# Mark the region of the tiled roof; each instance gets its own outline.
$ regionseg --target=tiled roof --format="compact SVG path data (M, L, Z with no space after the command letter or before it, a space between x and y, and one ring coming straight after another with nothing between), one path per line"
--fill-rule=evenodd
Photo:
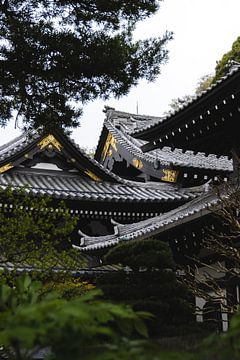
M188 167L205 169L209 169L217 171L225 171L229 172L233 170L232 160L229 160L227 156L222 156L218 157L213 154L206 155L201 152L195 153L192 151L188 151L184 152L180 149L176 149L172 150L168 147L165 147L162 149L153 150L147 153L143 153L140 147L146 143L146 141L134 138L116 127L116 123L111 117L105 121L105 125L107 129L111 132L119 144L121 144L124 148L126 150L135 157L144 160L153 164L157 159L162 165L171 166L169 165L184 167Z
M115 234L96 237L84 236L81 240L84 246L80 247L75 247L82 251L97 250L97 249L109 247L117 244L121 241L127 241L135 239L145 239L160 233L184 223L190 222L194 219L210 213L210 208L218 203L219 200L216 194L211 192L212 193L205 194L179 207L164 214L132 224L120 225L116 225Z
M92 162L93 166L98 168L112 179L119 183L127 184L127 180L124 179L107 169L101 164L93 158L86 153L70 136L64 135L70 144L71 143L91 164Z
M164 158L164 161L168 161L176 166L197 168L202 169L207 169L217 171L224 171L229 172L233 171L233 162L226 156L217 156L214 154L210 154L206 155L205 153L201 152L194 153L193 151L188 150L184 152L183 150L177 148L173 150L169 147L165 147L162 149L153 150L146 154L150 155L154 157L154 159L160 160L160 163Z
M18 137L5 144L0 147L0 162L1 162L16 154L32 143L33 141L38 139L40 137L38 133L35 131L31 132L26 132L21 135Z
M68 271L68 273L73 273L71 274L77 275L90 274L88 275L108 272L113 272L118 271L124 269L119 265L101 265L93 267L88 267L84 266L65 269L67 268L60 265L55 265L52 269L53 272L57 272ZM43 270L41 266L41 264L37 264L33 265L26 262L22 263L18 263L6 262L0 260L0 271L8 270L9 271L16 271L19 273L24 272L42 272ZM91 261L91 257L90 256L86 254L81 254L78 259L78 264L82 261L86 262Z
M113 108L107 107L105 107L105 111L107 114L107 121L109 118L113 122L115 126L119 126L124 132L130 133L139 130L143 129L148 126L153 126L161 121L162 117L151 116L147 115L142 115L124 112L122 111L118 111Z
M4 163L11 160L12 156L16 156L22 151L23 151L30 146L32 146L40 140L43 136L43 130L38 131L26 132L20 136L5 144L0 147L0 163ZM115 174L106 168L97 161L85 153L85 151L78 146L70 137L65 134L57 134L66 141L72 146L73 146L75 150L81 158L84 158L86 162L94 168L97 168L100 175L103 175L108 181L112 180L113 182L122 183L126 183L126 180Z
M45 194L55 198L79 200L118 202L150 202L187 201L192 199L201 193L202 187L198 190L190 189L177 189L176 187L162 184L144 184L128 181L128 185L122 184L114 184L107 182L99 182L88 180L76 174L64 173L60 171L41 170L34 169L28 170L20 168L0 175L0 187L5 188L10 185L15 189L25 186L30 191L34 194L39 195Z
M175 116L177 114L191 106L193 103L197 102L207 95L209 94L220 85L233 76L237 73L239 72L240 74L240 66L234 66L229 70L228 74L227 74L213 84L206 90L203 91L199 94L194 96L187 102L181 106L180 106L178 110L172 112L163 117L159 118L159 121L154 123L147 123L145 127L137 128L136 129L128 132L134 136L140 133L155 127L155 126L163 123L167 121L171 118Z

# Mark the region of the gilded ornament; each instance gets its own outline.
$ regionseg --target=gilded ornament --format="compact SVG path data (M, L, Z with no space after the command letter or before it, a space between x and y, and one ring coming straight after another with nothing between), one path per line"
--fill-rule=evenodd
M0 174L1 174L11 169L12 167L13 169L13 167L12 163L7 163L9 164L4 165L1 167L0 168Z
M103 160L104 160L109 150L109 149L111 145L112 147L116 152L117 150L117 142L116 140L111 133L108 133L108 135L102 152L102 156Z
M60 142L56 140L56 139L53 135L49 134L49 135L42 139L38 144L38 147L39 145L40 149L43 149L48 146L51 147L49 146L54 146L58 151L62 151L61 150L63 146L60 143Z
M176 182L177 180L178 175L178 171L175 170L163 169L163 173L166 174L160 179L167 182Z
M136 158L135 157L132 161L133 165L138 169L142 169L143 168L143 164L141 160Z
M92 179L99 182L100 181L102 180L96 175L94 173L87 169L87 170L84 171L84 173L90 177Z
M117 151L117 143L116 139L112 136L111 141L110 143L114 150Z

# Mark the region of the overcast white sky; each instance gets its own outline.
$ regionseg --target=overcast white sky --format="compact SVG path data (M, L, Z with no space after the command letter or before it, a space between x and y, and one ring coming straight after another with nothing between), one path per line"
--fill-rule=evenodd
M142 38L161 35L167 30L174 31L174 40L168 43L169 55L169 62L162 67L161 74L153 84L142 81L125 96L118 100L110 99L105 102L97 100L84 107L84 111L81 122L81 127L73 132L72 136L79 145L85 147L92 147L97 144L104 116L102 110L105 104L122 111L136 113L136 105L138 101L139 114L144 114L160 116L167 108L172 98L193 93L199 78L214 71L216 63L225 52L229 51L233 42L240 34L240 0L164 0L158 13L153 17L138 24L135 34L136 38ZM6 129L0 129L0 145L19 135L20 131L15 129L12 123Z

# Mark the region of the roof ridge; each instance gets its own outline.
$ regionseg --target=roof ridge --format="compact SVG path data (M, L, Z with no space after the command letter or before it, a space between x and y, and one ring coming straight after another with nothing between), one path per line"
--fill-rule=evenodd
M27 132L23 132L22 134L14 138L6 143L5 143L0 146L0 152L7 147L11 146L12 145L23 138L26 137Z
M150 124L147 126L143 128L134 130L135 131L130 132L130 134L138 134L146 130L153 128L154 126L164 122L184 110L191 104L198 101L199 100L204 96L210 93L210 92L232 76L236 73L240 72L240 67L234 67L230 69L228 73L209 86L206 90L204 90L198 94L193 95L191 99L182 105L176 110L169 113L163 117L162 117L158 123L154 124Z
M134 116L134 120L141 120L142 118L151 119L160 119L161 117L162 116L147 115L143 114L139 114L131 113L119 110L117 110L114 108L105 106L105 109L107 110L103 110L107 115L107 117L109 113L113 113L123 115L128 115L129 117Z

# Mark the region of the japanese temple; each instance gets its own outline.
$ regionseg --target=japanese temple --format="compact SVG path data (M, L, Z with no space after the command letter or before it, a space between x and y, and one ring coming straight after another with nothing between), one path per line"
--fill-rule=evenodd
M215 185L233 178L240 149L238 145L240 102L240 69L236 65L229 73L206 91L194 98L177 111L164 117L156 117L126 113L105 107L105 120L94 158L89 157L70 137L56 130L49 134L41 130L24 134L0 147L0 185L2 189L10 185L16 190L23 186L34 195L45 194L57 200L64 199L74 215L79 215L79 224L72 242L83 251L99 251L122 241L147 238L151 236L156 236L170 242L174 252L184 253L198 247L199 243L196 239L204 232L204 218L209 223L210 205L218 201L212 189ZM191 225L186 233L186 223Z
M73 238L74 247L83 252L92 253L100 258L109 248L123 241L153 237L169 242L176 260L180 262L185 260L187 254L199 253L202 239L209 226L214 227L216 223L211 210L219 201L214 189L215 185L227 182L234 183L238 177L240 149L240 66L234 66L229 73L209 88L176 111L163 117L157 117L126 113L106 106L104 124L97 147L94 159L89 156L65 134L55 131L50 134L41 130L23 134L0 148L0 187L4 189L10 185L16 190L23 186L34 195L44 194L49 195L57 202L61 199L65 200L72 214L78 214L79 222Z

